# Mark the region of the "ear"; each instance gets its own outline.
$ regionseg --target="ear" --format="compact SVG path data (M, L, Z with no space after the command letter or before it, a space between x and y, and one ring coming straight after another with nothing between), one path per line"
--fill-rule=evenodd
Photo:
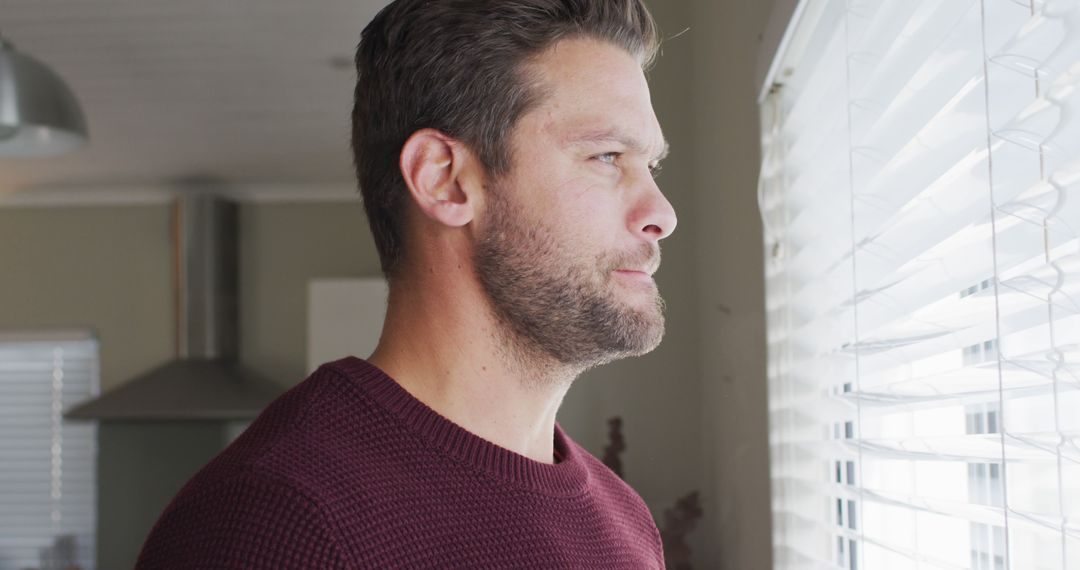
M427 128L413 133L403 146L400 157L400 169L413 201L428 218L451 227L461 227L473 220L476 200L470 200L469 191L466 184L462 184L462 174L472 157L461 143L434 129Z

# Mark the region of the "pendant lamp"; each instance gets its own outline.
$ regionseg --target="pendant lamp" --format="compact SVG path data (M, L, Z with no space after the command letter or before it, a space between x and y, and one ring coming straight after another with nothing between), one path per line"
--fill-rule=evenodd
M86 143L87 131L85 119L73 94L62 79L41 62L15 49L11 44L0 37L0 159L15 157L56 156L73 150Z

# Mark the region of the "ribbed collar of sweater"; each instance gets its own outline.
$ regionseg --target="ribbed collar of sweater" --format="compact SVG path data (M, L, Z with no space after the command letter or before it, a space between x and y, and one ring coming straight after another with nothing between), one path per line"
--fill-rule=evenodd
M334 363L335 367L346 374L372 401L401 421L406 428L419 435L438 451L461 463L479 470L500 481L550 496L572 496L582 494L589 485L589 472L582 456L585 452L571 441L556 421L554 428L554 451L560 462L553 464L542 463L492 443L472 433L446 418L413 396L383 371L364 360L354 357L349 357Z

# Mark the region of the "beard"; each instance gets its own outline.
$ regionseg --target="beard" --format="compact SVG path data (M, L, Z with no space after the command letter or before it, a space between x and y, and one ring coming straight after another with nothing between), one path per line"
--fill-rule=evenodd
M664 303L656 289L651 300L643 306L635 307L615 295L620 286L612 284L615 269L640 268L659 261L659 248L646 244L634 251L583 257L573 245L559 242L556 232L536 222L531 222L496 188L490 196L490 222L478 242L474 260L479 280L503 329L512 354L524 367L536 364L537 357L547 357L574 369L583 370L621 358L648 353L658 346L664 334Z

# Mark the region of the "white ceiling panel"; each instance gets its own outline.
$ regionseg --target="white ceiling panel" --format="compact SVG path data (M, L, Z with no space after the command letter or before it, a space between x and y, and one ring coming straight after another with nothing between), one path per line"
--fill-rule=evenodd
M353 181L349 145L349 117L355 73L351 59L361 31L386 0L56 0L0 0L0 34L22 51L48 64L70 85L84 109L90 132L90 144L72 155L43 159L0 159L0 194L47 189L68 189L179 184L192 180L218 180L225 184L339 184Z

